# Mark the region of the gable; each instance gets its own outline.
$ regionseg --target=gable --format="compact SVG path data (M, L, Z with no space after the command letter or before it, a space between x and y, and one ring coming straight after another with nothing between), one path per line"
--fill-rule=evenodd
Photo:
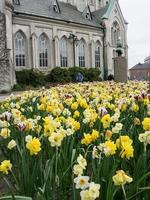
M57 13L60 13L61 11L57 0L52 0L51 2L50 9Z
M82 14L83 17L88 20L92 20L92 15L90 9L90 7L88 5L84 10Z
M123 15L119 4L117 0L110 0L109 6L107 12L103 15L102 19L109 19L109 18L113 19L115 17L119 19L119 20L122 24L123 25L128 23L126 22Z

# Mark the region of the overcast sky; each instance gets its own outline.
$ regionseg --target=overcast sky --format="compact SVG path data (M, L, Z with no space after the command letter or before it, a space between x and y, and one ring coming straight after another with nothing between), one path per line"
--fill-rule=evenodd
M150 0L119 0L122 11L126 20L129 24L128 25L128 36L129 56L129 68L133 67L133 66L139 62L143 62L144 58L149 55L150 55Z

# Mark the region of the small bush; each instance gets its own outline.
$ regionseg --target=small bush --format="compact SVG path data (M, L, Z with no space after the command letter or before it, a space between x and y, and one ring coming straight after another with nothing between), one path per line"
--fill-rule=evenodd
M47 76L46 80L49 82L56 83L56 82L59 83L64 83L71 82L72 80L68 69L60 68L61 67L57 67L51 70L51 71Z
M21 91L25 89L25 85L19 84L17 82L17 84L13 86L13 91Z
M85 71L86 72L86 76L87 80L91 82L95 81L99 81L100 79L100 73L101 73L99 69L97 68L92 69L94 68L92 68L90 68Z
M16 75L17 83L18 84L21 86L27 86L32 85L34 87L45 85L45 75L43 73L34 71L32 70L24 70L20 71L16 71Z

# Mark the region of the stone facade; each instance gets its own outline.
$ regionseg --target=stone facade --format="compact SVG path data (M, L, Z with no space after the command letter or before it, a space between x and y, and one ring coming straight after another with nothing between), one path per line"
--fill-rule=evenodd
M79 45L81 41L84 43L85 53L85 67L96 67L95 60L96 58L95 51L97 45L99 47L100 63L99 69L100 68L102 79L105 75L114 74L114 64L113 59L115 56L114 52L116 51L117 45L112 43L112 34L111 32L114 22L118 24L119 30L119 36L122 38L123 54L128 59L127 32L127 24L125 21L119 6L118 0L110 0L108 1L104 0L98 1L100 0L59 0L61 1L53 0L16 0L14 5L12 0L2 0L5 4L6 28L6 34L7 44L6 48L10 49L9 56L12 65L10 69L8 66L7 73L8 75L10 72L10 78L11 86L15 85L15 77L14 70L31 69L35 69L48 73L53 67L61 67L60 52L60 43L63 37L66 39L67 45L67 67L74 67L74 55L73 44L69 39L70 34L74 34L78 39L75 43L75 65L79 67ZM19 31L24 39L24 65L20 66L16 66L16 50L15 37ZM40 55L39 48L39 42L42 34L47 38L47 57L48 67L40 67L39 56ZM56 4L61 11L58 13L54 13L52 4ZM86 11L91 18L87 18ZM15 3L19 1L19 5Z
M9 50L7 50L6 37L6 23L5 14L0 11L0 92L3 92L10 91L11 87L10 74L10 69L9 54Z

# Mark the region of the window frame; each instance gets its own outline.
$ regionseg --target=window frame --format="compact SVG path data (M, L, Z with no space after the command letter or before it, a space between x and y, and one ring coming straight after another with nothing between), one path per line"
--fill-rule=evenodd
M95 52L94 50L95 56L95 68L100 68L101 66L101 56L100 58L101 54L100 55L101 51L101 47L99 43L97 42L95 45Z
M120 27L118 22L116 21L114 21L111 28L111 42L113 46L117 46L117 42L121 34L120 31Z
M21 30L20 30L16 32L14 39L14 44L15 48L14 52L15 62L15 67L18 68L25 68L26 66L26 38L24 34Z
M39 56L38 54L39 58L39 68L48 68L49 61L48 58L48 54L49 50L48 45L48 37L43 33L42 33L39 38Z
M68 67L68 50L67 45L68 47L67 39L64 37L62 37L59 44L60 52L60 66L63 67Z
M85 67L85 42L82 40L81 40L78 46L78 55L79 67Z

